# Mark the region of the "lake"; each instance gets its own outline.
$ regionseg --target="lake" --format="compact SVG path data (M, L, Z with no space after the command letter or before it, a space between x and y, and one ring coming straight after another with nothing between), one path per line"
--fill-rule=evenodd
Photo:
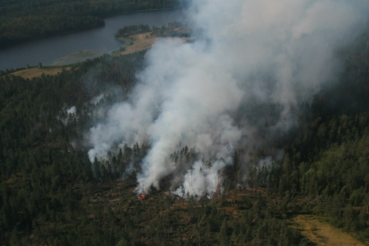
M161 26L174 21L184 21L184 16L181 10L171 10L169 11L164 11L146 12L121 15L105 19L105 25L104 27L83 31L70 33L42 39L35 40L0 50L0 70L24 67L28 65L35 66L41 62L44 65L48 65L57 59L77 51L84 50L100 50L105 53L110 52L120 47L121 42L114 39L114 34L121 28L128 25L145 24L152 26Z

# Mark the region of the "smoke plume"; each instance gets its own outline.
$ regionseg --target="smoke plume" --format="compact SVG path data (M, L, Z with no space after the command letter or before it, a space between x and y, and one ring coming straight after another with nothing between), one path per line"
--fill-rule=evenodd
M109 150L120 144L148 143L151 148L141 164L141 173L137 174L138 183L137 192L149 193L152 187L159 189L161 180L171 176L172 192L182 195L212 195L222 182L222 168L233 163L233 155L235 150L264 142L272 141L273 137L286 131L296 123L296 113L301 103L309 103L322 86L335 80L341 68L339 61L334 56L334 52L359 24L363 23L369 5L366 1L352 0L235 0L230 1L218 0L199 0L194 2L187 12L187 17L196 38L194 42L184 43L177 38L160 40L148 51L145 59L146 68L137 75L138 83L130 95L127 101L116 104L108 111L106 120L90 129L88 140L93 146L88 154L92 162L95 157L103 158ZM182 167L178 166L170 155L186 146L196 153L196 159ZM265 136L261 138L261 125Z

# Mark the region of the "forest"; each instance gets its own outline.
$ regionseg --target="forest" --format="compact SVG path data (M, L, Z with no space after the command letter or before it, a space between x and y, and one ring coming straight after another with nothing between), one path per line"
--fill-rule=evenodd
M147 146L125 146L117 156L111 156L112 161L103 165L95 161L92 167L84 148L73 144L75 140L82 139L84 130L91 122L93 108L111 104L120 97L124 97L134 84L134 75L142 66L144 52L113 58L107 55L79 65L70 71L64 71L56 76L45 76L28 80L2 72L0 101L1 109L1 161L0 238L3 245L26 245L33 244L60 245L185 245L202 244L207 245L235 243L259 245L266 242L272 245L294 243L311 244L295 230L289 228L285 220L280 219L282 213L286 213L285 204L269 209L265 209L272 202L265 193L246 192L237 192L231 185L227 187L231 192L210 200L206 199L200 202L192 199L182 200L162 192L153 195L144 200L138 200L132 189L136 186L135 172L128 173L124 180L116 181L131 161L136 169L145 154ZM112 86L120 86L123 95L110 94L102 100L96 103L92 99L102 91L108 90ZM173 154L179 162L181 155L190 156L190 151L185 149ZM86 80L86 74L92 68L97 71L92 81ZM73 114L67 114L67 108L74 104L79 109ZM232 214L234 210L239 211L236 218ZM228 170L230 176L235 174L232 170Z
M161 27L153 26L151 29L149 25L142 25L144 24L126 26L122 28L120 28L114 36L116 39L127 37L131 35L133 35L146 32L151 32L152 37L153 36L160 37L187 37L191 36L190 31L188 27L179 22L172 22L165 25Z
M178 8L182 7L181 2L176 0L144 0L136 1L130 0L126 1L104 0L93 1L91 0L70 0L66 1L58 0L37 0L33 1L21 0L0 1L0 49L10 45L30 40L68 32L89 29L103 26L104 22L103 18L114 15L144 11L170 9Z
M114 57L107 55L77 64L55 76L44 75L30 79L15 76L9 71L0 71L0 245L230 245L316 245L289 223L296 215L307 214L319 216L329 223L350 233L365 244L369 242L369 219L368 215L369 195L369 75L368 61L369 53L369 29L356 38L354 42L340 50L337 55L344 63L345 67L335 85L326 88L316 95L312 103L300 105L299 125L271 146L245 153L242 149L235 151L233 164L224 169L225 183L223 192L219 192L210 199L205 197L198 200L193 197L181 198L165 192L166 182L162 182L163 191L154 191L144 199L138 199L133 191L137 184L136 175L140 170L140 164L150 146L143 144L126 145L116 154L110 152L108 160L91 163L87 155L88 145L83 141L84 136L95 120L105 118L105 113L95 109L108 108L116 102L125 100L136 83L135 73L143 69L145 51L123 56ZM268 155L275 148L282 148L285 154L283 160L259 168L255 160ZM171 156L176 163L187 162L197 158L191 148L186 147L175 152ZM248 175L243 187L239 187L239 174L243 159L239 157L246 154L250 157ZM1 8L16 8L18 1L7 1L14 5L1 4ZM40 7L49 1L37 1L28 4ZM107 11L98 15L111 14Z

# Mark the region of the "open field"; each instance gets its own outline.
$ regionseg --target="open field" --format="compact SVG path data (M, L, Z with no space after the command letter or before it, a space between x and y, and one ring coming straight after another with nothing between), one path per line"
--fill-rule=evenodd
M313 242L318 245L335 246L364 246L364 244L354 238L350 235L346 233L342 230L335 227L327 223L320 220L318 216L304 215L300 215L295 217L292 221L295 228L301 230L301 234L305 236Z
M72 68L70 67L65 67L45 68L41 68L37 67L35 68L31 68L17 71L13 73L13 75L22 77L26 79L31 79L35 77L39 77L43 74L48 75L55 75L59 73L64 69L66 70L70 70Z
M67 55L56 60L50 65L55 66L60 66L78 63L81 62L82 62L88 59L92 59L100 56L103 55L103 52L99 50L82 50Z
M147 33L135 34L137 35L132 35L128 38L124 39L125 44L122 46L124 50L122 51L118 50L112 54L116 55L123 55L133 53L139 51L145 50L150 48L157 38L157 37L149 35L152 33L148 32L145 32Z
M116 56L120 55L124 55L128 54L149 49L158 38L159 37L153 36L152 37L151 32L145 32L147 33L142 33L134 35L132 35L128 38L125 39L127 40L122 40L126 43L122 46L125 49L122 51L118 50L111 53ZM188 42L191 38L187 37L188 38L181 38L184 42ZM132 44L130 45L129 46L130 42L129 40L131 40Z

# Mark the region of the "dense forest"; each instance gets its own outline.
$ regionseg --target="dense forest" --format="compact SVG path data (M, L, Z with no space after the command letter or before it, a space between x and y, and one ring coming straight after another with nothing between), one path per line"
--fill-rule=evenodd
M139 200L133 192L136 185L136 173L141 169L139 165L149 146L137 144L121 148L117 154L109 153L109 160L90 162L87 155L88 143L83 143L84 135L92 125L94 120L104 118L105 110L96 110L107 108L117 101L124 101L136 82L135 74L143 68L145 51L118 57L104 56L73 66L71 70L65 70L57 75L26 79L12 75L9 71L1 71L0 78L0 240L2 245L226 245L315 245L290 225L288 220L298 214L314 214L320 216L330 223L356 235L362 242L368 242L369 163L369 71L367 66L369 54L369 31L358 36L354 42L336 53L346 66L337 83L322 90L311 103L302 105L299 126L270 148L258 149L246 153L241 149L234 152L234 164L222 171L226 178L224 191L216 194L212 199L204 198L198 201L191 197L184 199L169 194L163 191L155 191L144 200ZM286 154L282 161L259 167L256 160L268 155L275 147L282 148ZM195 158L193 152L186 147L172 154L173 161L178 162ZM239 180L239 172L244 160L238 157L246 154L250 157L247 180Z
M105 17L118 14L152 10L170 9L182 7L181 2L176 0L144 0L136 1L130 0L126 1L104 0L93 1L91 0L70 0L66 1L58 0L37 0L33 1L21 0L0 1L0 48L33 39L49 36L66 32L81 30L103 26Z

